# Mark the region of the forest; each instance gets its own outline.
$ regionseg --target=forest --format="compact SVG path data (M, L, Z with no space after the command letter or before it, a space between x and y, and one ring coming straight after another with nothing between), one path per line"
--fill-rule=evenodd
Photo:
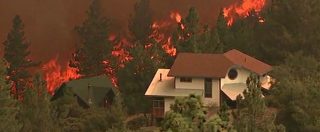
M31 44L26 37L24 30L25 25L19 13L13 18L11 30L7 34L6 40L2 43L4 47L4 51L0 64L0 131L15 132L100 131L108 132L145 131L153 131L152 129L160 131L187 132L202 131L206 132L237 131L243 132L270 131L287 131L291 132L310 131L320 131L320 44L320 1L310 0L271 0L261 5L248 8L247 12L240 14L232 7L221 9L217 20L214 26L200 23L200 17L195 7L191 7L185 17L177 13L170 14L175 23L169 26L164 22L154 22L153 12L150 6L150 0L140 0L134 5L134 9L128 21L128 35L120 34L112 34L110 30L112 20L102 14L99 0L92 0L86 12L86 19L79 25L75 25L74 30L78 44L68 64L71 73L67 77L53 78L54 74L45 71L50 66L39 61L29 59L30 52L29 48ZM248 90L244 92L244 97L239 96L236 101L237 107L233 108L223 105L219 108L214 117L206 118L206 113L213 113L208 109L203 109L201 100L195 95L177 99L160 123L151 125L149 115L152 101L144 95L158 68L170 68L177 54L184 52L199 53L222 53L232 49L236 49L274 66L270 75L276 80L268 95L263 98L260 97L261 91L257 85L259 83L257 77L252 75L248 79L247 84ZM80 107L71 93L53 101L51 99L55 89L64 82L77 78L97 76L105 73L110 77L117 92L111 106L107 108L94 107L86 108ZM127 119L137 115L143 115L131 120Z

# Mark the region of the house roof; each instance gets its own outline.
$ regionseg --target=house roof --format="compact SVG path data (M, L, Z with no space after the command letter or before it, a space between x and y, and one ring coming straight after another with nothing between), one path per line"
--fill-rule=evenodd
M241 52L237 50L233 49L223 54L208 54L186 53L179 53L172 67L167 76L184 77L205 77L218 78L225 77L229 69L233 66L240 66L248 70L256 73L262 75L272 70L271 66L260 61Z
M223 54L229 59L229 60L235 64L243 67L247 69L260 75L262 75L272 70L272 67L269 65L254 58L235 49L233 49Z
M171 69L168 74L168 76L189 77L225 77L226 74L230 66L235 65L222 54L205 54L185 53L179 53Z
M167 76L167 75L170 69L158 69L154 77L145 94L145 95L150 96L165 96L169 97L184 96L189 96L190 94L201 95L203 94L203 90L198 89L178 89L174 88L174 77L171 77ZM160 72L162 75L162 79L160 82Z
M109 78L105 75L101 75L99 76L91 77L72 80L63 84L59 89L68 88L70 88L73 93L75 94L83 101L89 106L89 103L88 100L90 96L92 102L94 105L98 105L102 103L107 94L111 92L112 92L114 96L115 94L114 88ZM89 90L88 87L88 86L90 86Z

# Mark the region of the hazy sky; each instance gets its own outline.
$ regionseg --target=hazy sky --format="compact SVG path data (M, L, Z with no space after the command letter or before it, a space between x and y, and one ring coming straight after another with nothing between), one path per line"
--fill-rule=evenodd
M7 34L11 28L11 22L13 17L17 14L19 14L24 22L25 26L25 32L27 40L31 43L30 49L32 59L39 60L45 62L54 57L59 55L59 61L62 63L66 63L70 56L75 46L75 35L73 28L84 20L85 16L85 12L90 4L90 0L0 0L0 28L1 56L3 52L3 42L6 38ZM153 11L155 20L166 19L169 17L171 11L179 11L184 16L186 15L189 8L193 6L196 7L200 15L201 21L203 23L208 23L212 26L214 24L218 13L221 8L230 4L232 0L151 0L151 7ZM113 31L121 30L124 31L127 27L127 23L129 16L133 10L133 6L136 0L103 0L102 4L104 16L108 17L111 21Z

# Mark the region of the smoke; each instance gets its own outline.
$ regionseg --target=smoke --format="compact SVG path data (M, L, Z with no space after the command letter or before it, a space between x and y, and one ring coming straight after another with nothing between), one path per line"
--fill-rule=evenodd
M35 60L45 62L59 55L58 61L60 64L65 65L71 56L71 52L74 50L76 43L76 38L74 30L73 30L75 26L81 24L86 15L85 13L90 3L90 0L9 0L2 0L0 3L0 10L1 14L0 21L0 43L4 42L8 33L11 29L12 19L16 14L20 15L25 25L25 35L28 41L30 42L31 58ZM230 4L233 0L151 0L151 8L154 14L154 19L158 20L169 18L170 12L173 11L178 11L184 16L186 15L190 7L196 7L201 18L200 23L214 25L220 9ZM103 14L111 20L111 28L112 32L125 32L127 29L127 25L129 16L133 11L134 3L138 0L102 0ZM1 43L1 52L1 57L3 54L3 46Z

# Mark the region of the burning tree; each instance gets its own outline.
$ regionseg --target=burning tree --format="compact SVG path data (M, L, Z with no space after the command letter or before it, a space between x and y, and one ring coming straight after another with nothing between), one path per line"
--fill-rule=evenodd
M78 73L83 76L90 76L97 75L105 73L105 65L103 62L110 59L111 57L112 45L108 39L109 31L109 20L103 17L101 13L100 0L93 0L87 12L87 19L83 22L81 26L77 26L75 29L80 38L80 44L78 48L74 54L73 53L73 58L70 62L70 67L76 68L79 70Z
M31 75L29 71L28 72L28 68L33 67L37 65L38 64L34 62L33 63L31 59L27 58L30 53L28 50L29 44L30 43L26 42L23 29L24 29L24 25L20 17L18 15L14 17L13 22L13 26L7 37L6 41L3 43L5 47L4 50L4 58L7 62L8 64L7 71L8 80L13 82L13 86L12 90L14 95L17 99L21 97L24 90L29 84Z

